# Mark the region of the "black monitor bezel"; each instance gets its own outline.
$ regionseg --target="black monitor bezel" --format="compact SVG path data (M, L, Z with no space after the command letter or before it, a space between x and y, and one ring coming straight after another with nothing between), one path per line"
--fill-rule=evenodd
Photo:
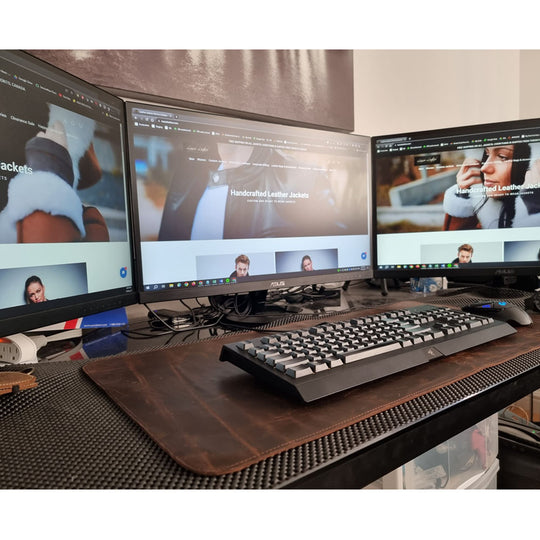
M306 280L305 274L290 277L272 276L266 279L260 277L246 278L236 283L230 283L226 285L207 285L185 288L167 288L154 291L145 290L142 272L142 258L139 228L139 214L137 200L136 177L134 171L131 175L132 211L132 217L134 233L134 247L136 263L136 281L138 285L139 302L145 303L175 300L184 300L203 297L229 295L313 285L317 285L363 279L369 279L373 277L373 256L368 270L362 270L342 272L334 271L316 271L310 272L310 279ZM130 121L132 109L145 107L168 110L176 110L209 118L216 118L220 117L237 119L249 122L281 126L307 133L315 131L319 133L326 132L335 137L355 137L365 139L367 147L367 173L370 174L371 152L370 142L367 136L313 127L300 126L296 124L288 124L282 118L280 122L267 119L256 119L251 115L244 115L239 111L230 111L226 113L178 106L152 101L133 100L126 97L127 132L128 136L128 153L130 157L130 171L135 170L131 160L134 155L131 145L131 125ZM369 215L367 227L371 227L372 220ZM368 191L371 185L371 180L368 176ZM371 201L371 194L368 194L368 201ZM371 249L372 241L370 237L369 244ZM368 210L371 214L371 206Z
M126 216L128 221L127 226L130 248L130 263L132 267L132 281L131 286L100 291L77 296L53 300L37 305L30 310L24 305L0 309L0 338L14 334L32 331L40 328L131 305L138 303L133 244L133 222L130 211L132 207L131 192L131 184L129 180L129 158L127 146L126 116L125 103L123 99L95 85L61 69L23 50L7 50L6 52L26 63L33 63L45 68L60 78L66 79L76 85L88 88L94 95L101 96L116 103L117 108L123 116L122 127L122 134L124 142L122 150L125 167L126 189Z
M477 263L464 265L458 268L454 267L436 268L423 268L421 264L411 268L379 268L379 262L377 210L377 171L376 166L377 154L376 149L378 141L388 139L412 137L416 139L466 135L472 132L492 131L538 127L540 132L540 118L522 119L469 125L418 131L413 131L371 136L372 211L372 223L373 243L372 247L374 278L385 279L407 280L412 277L444 277L456 282L487 282L491 280L495 283L510 281L515 277L526 276L535 276L540 274L540 261L506 263L498 265Z

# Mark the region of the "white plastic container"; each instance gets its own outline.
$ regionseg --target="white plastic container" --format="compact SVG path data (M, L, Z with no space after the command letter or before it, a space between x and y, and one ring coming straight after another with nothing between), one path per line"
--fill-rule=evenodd
M384 476L384 477L366 487L373 489L477 489L496 488L496 475L499 467L497 458L498 448L498 415L495 414L428 451Z

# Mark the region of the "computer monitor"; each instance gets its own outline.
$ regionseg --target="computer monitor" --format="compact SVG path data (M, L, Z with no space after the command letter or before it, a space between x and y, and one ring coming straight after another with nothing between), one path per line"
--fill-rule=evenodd
M0 336L6 336L134 303L137 299L133 280L125 142L125 111L123 101L99 89L23 52L1 51L0 59Z
M136 243L141 301L148 302L195 297L209 297L333 282L342 282L371 277L370 150L368 137L182 109L154 104L127 102L128 134L135 206Z
M524 120L373 137L372 142L375 248L375 278L396 278L445 276L454 281L509 285L520 282L536 286L540 263L540 119Z

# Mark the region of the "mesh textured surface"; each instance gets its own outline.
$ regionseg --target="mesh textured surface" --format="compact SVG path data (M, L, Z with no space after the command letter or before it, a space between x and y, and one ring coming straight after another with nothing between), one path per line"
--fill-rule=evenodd
M139 489L249 489L278 487L317 467L353 452L384 436L401 429L406 425L429 416L465 398L497 385L500 381L540 366L540 354L536 351L518 357L504 364L487 369L473 376L395 407L334 433L262 461L239 472L217 477L197 475L182 468L163 451L97 387L81 371L82 362L36 365L35 373L39 381L39 388L0 397L0 488Z
M483 286L457 289L449 289L445 291L441 291L441 295L429 295L425 297L419 296L420 301L424 301L431 304L449 304L458 307L462 307L475 302L490 300L504 300L523 308L527 308L527 299L531 297L533 293L505 288L499 288Z
M367 446L374 441L401 430L405 426L430 416L464 399L498 385L501 380L506 380L540 366L540 350L517 357L503 364L486 369L468 378L402 404L317 440L269 458L238 472L217 477L197 475L181 467L87 377L81 369L86 361L34 364L34 372L40 386L30 390L0 396L0 489L262 489L280 487L315 468L343 457ZM462 306L472 301L470 296L456 296L424 297L425 303L443 303ZM24 370L28 365L15 368L3 367L2 371ZM523 307L520 296L511 300ZM290 323L303 317L291 317Z

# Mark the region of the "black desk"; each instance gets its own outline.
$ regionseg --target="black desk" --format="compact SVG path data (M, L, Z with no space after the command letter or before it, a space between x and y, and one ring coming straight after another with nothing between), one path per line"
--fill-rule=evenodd
M0 396L0 488L175 488L198 489L305 488L357 488L362 487L540 387L540 351L521 355L516 350L516 358L369 418L352 426L262 461L238 472L220 476L200 476L182 468L164 452L83 373L81 368L87 360L36 364L35 371L39 381L38 388L13 395ZM393 302L392 294L381 302ZM369 304L380 301L374 294Z

